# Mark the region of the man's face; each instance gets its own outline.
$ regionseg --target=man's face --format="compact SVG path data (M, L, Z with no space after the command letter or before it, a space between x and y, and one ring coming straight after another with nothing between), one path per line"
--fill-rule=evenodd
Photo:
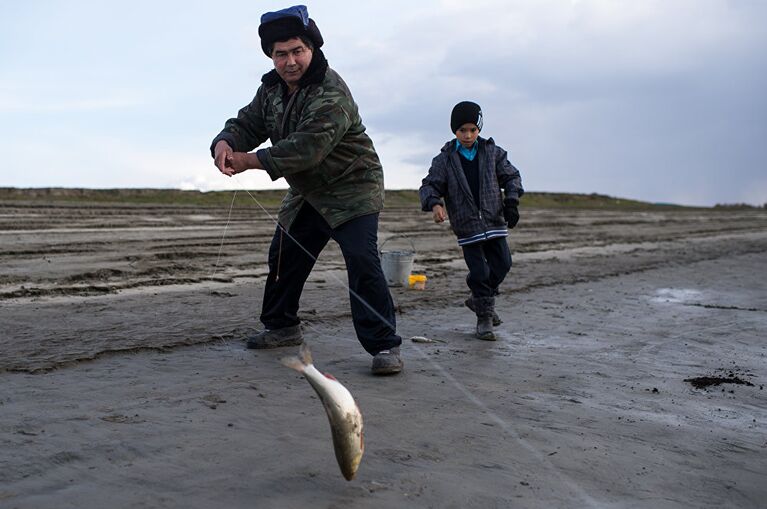
M274 43L272 54L272 59L276 70L279 76L287 83L289 87L295 87L308 68L311 62L313 53L300 38L294 38L287 41Z
M479 131L478 127L472 123L465 123L455 133L457 138L462 145L467 149L472 147L478 137Z

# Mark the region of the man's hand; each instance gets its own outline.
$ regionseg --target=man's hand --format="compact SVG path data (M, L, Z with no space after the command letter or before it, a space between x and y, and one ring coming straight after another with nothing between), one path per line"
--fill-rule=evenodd
M221 140L215 145L214 152L214 163L221 173L230 176L234 174L232 171L231 165L233 157L233 151L229 144L225 141Z
M433 217L435 223L442 223L447 219L447 215L443 206L437 204L432 207Z
M215 156L214 161L220 172L230 177L249 169L263 169L263 166L255 153L233 152L230 146L224 141L219 141L216 145L214 152Z
M246 170L254 168L254 160L258 161L255 154L240 152L234 152L227 162L227 167L224 173L229 176L233 176Z

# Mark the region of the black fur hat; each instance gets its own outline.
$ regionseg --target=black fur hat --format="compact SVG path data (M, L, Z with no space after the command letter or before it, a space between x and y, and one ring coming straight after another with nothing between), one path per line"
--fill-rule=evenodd
M321 34L314 21L308 17L308 11L304 5L298 5L273 12L267 12L261 16L261 23L258 30L262 49L267 56L271 57L270 50L274 43L301 36L308 38L315 48L320 48L324 42Z

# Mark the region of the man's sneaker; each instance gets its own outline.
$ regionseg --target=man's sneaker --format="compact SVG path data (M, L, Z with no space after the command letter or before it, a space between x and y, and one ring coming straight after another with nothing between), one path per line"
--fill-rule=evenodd
M247 338L247 349L266 349L300 345L303 341L302 333L299 325L297 325L283 328L263 331Z
M466 307L468 307L472 311L476 313L476 309L474 303L473 297L470 297L466 299L464 303ZM501 319L495 311L493 311L492 322L492 326L498 326L503 323Z
M383 375L396 374L402 371L403 367L403 362L400 356L400 350L398 346L390 349L382 351L375 355L372 362L372 373L376 375Z

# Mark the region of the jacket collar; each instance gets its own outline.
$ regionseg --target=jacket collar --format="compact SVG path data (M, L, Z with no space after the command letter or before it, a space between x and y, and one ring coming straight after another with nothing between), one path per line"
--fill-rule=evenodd
M445 143L441 150L443 152L457 152L456 138L452 138L451 140ZM481 148L485 145L489 143L494 144L493 138L485 139L478 135L476 143L477 148Z

